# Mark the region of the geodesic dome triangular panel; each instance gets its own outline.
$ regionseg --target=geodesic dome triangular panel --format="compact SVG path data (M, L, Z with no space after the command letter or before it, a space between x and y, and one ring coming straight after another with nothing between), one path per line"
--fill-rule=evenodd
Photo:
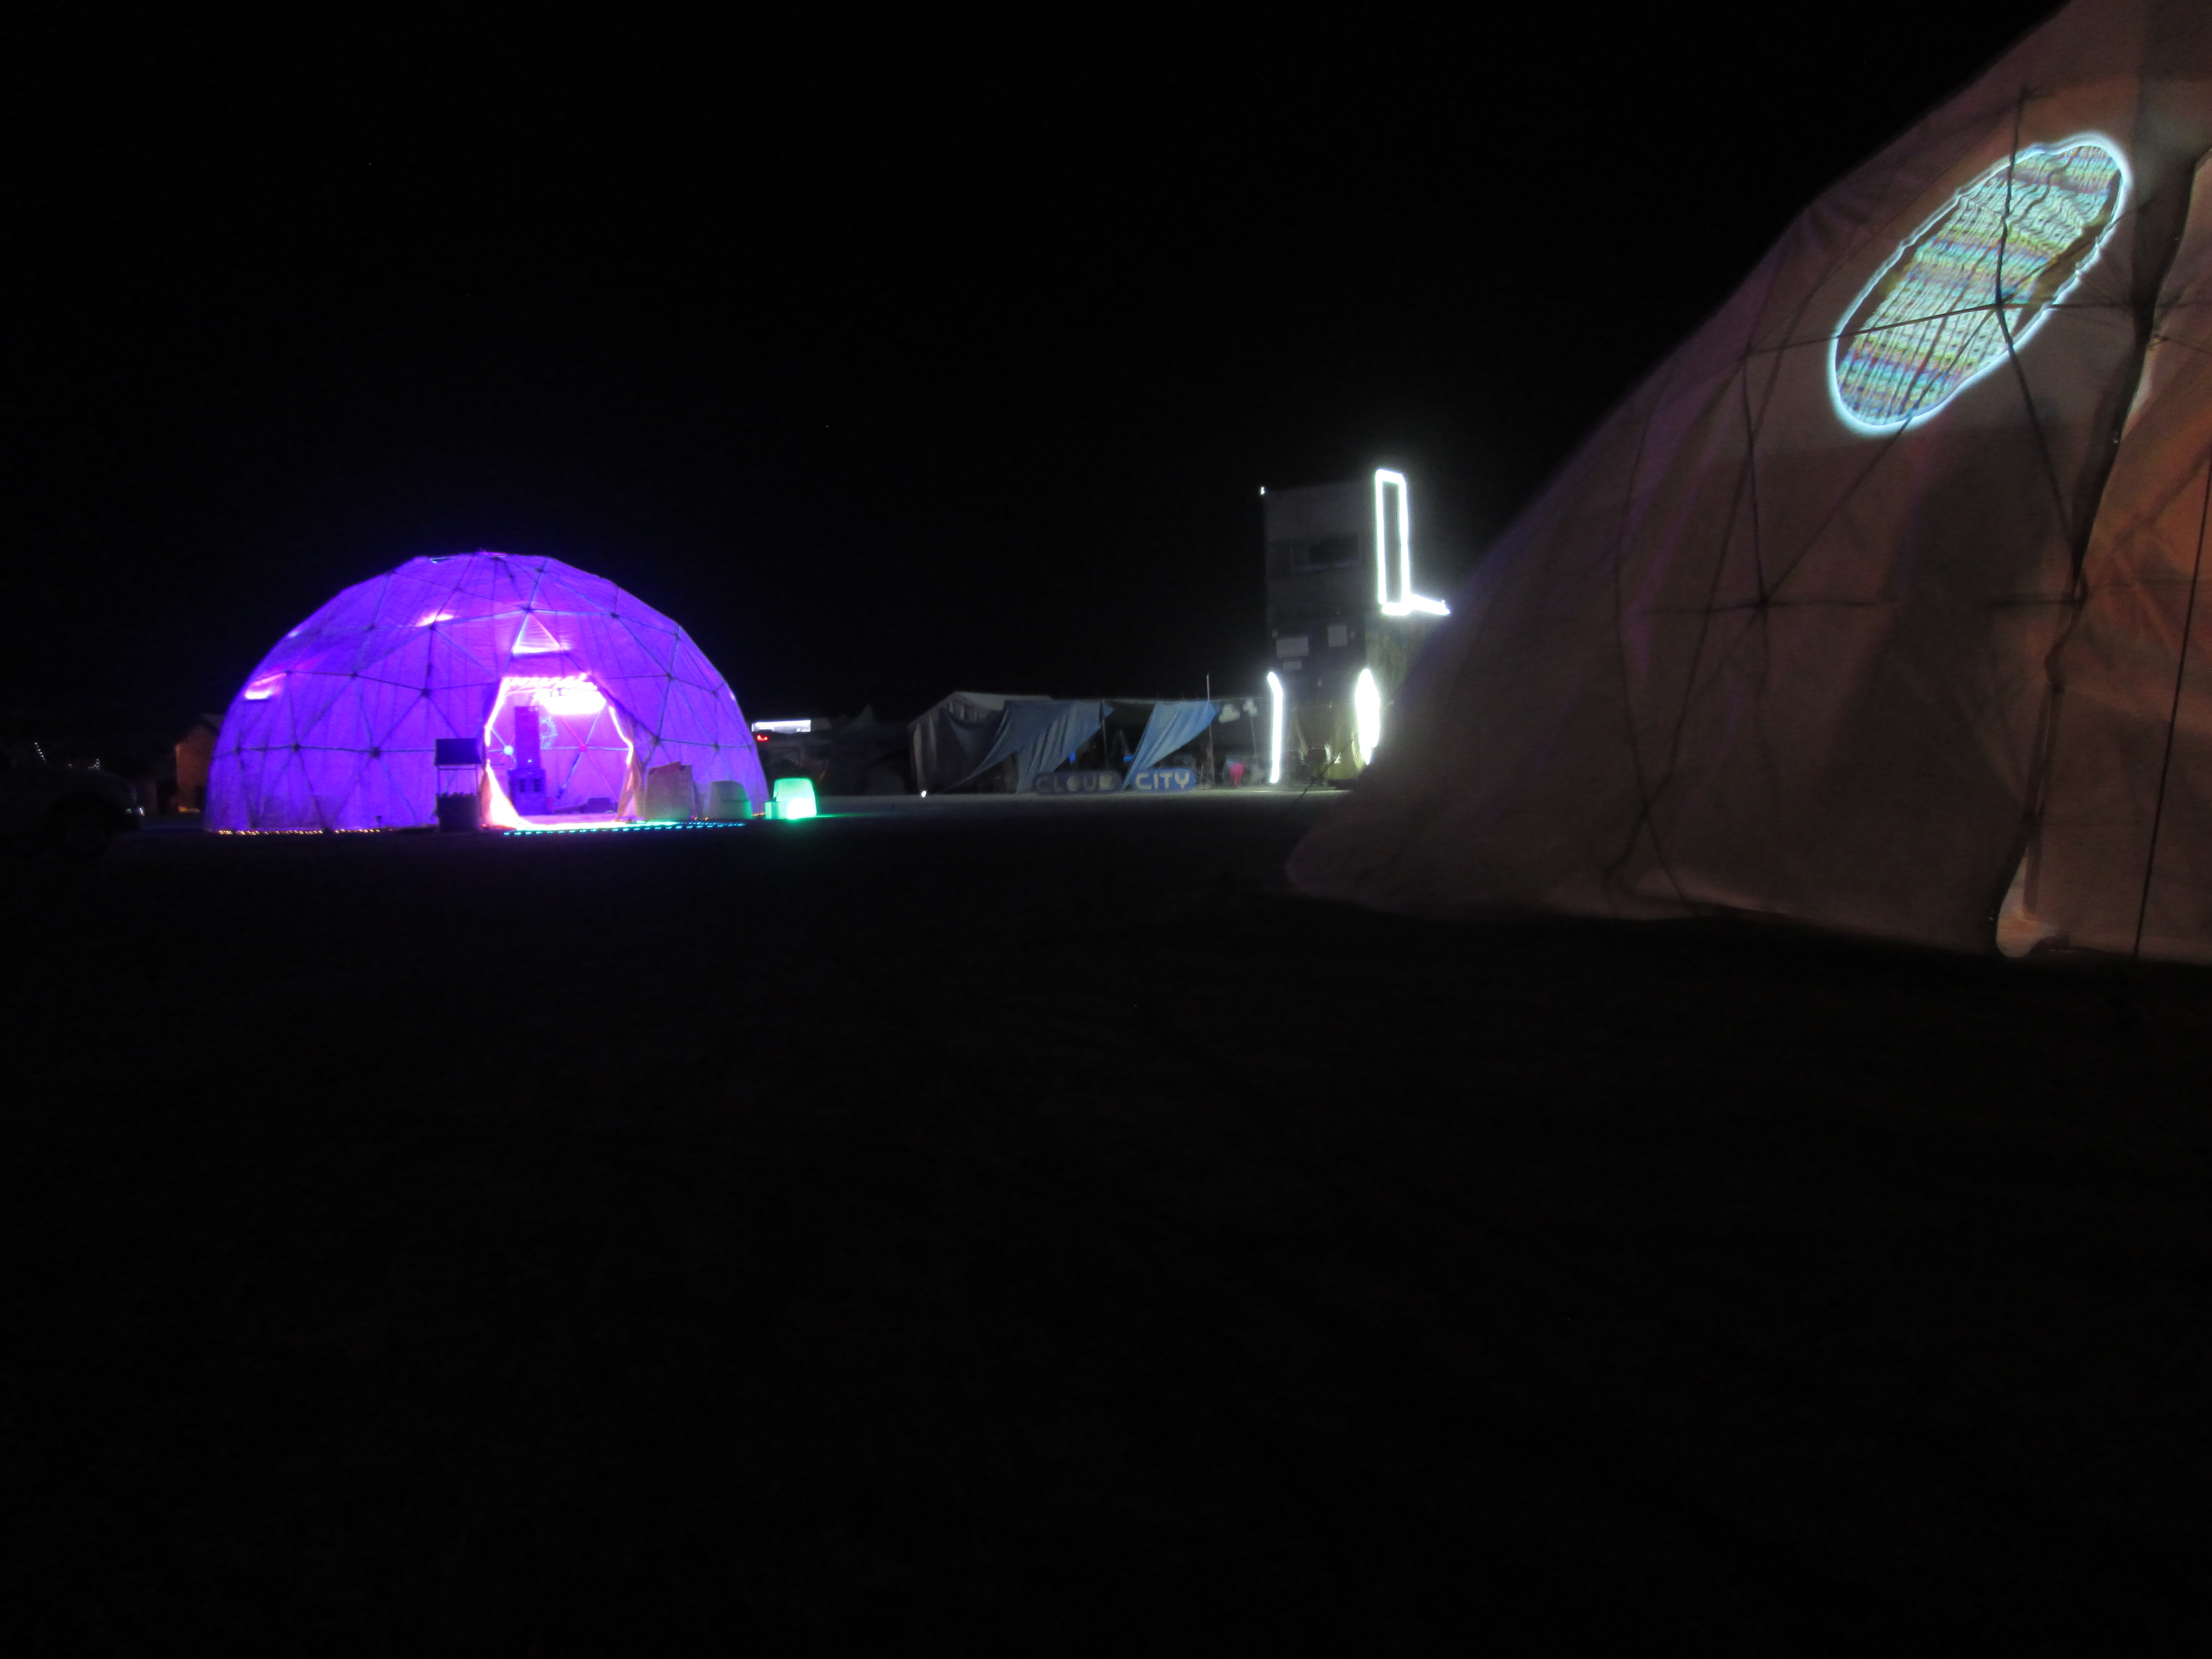
M766 794L754 742L731 688L678 626L611 583L553 560L483 552L412 562L341 592L287 635L254 670L226 714L209 776L206 824L219 830L369 830L424 826L435 821L437 738L485 737L503 684L588 680L605 698L610 712L578 719L577 754L565 757L551 790L608 791L610 776L676 762L690 765L696 788L722 780L741 782L756 802Z
M2175 0L2076 0L1956 97L1809 206L1727 304L1604 422L1467 582L1387 717L1382 752L1357 793L1294 853L1291 877L1305 890L1416 910L1533 905L1633 918L1738 908L1958 948L1987 948L2004 896L2081 943L2212 957L2212 677L2197 588L2212 476L2212 10Z

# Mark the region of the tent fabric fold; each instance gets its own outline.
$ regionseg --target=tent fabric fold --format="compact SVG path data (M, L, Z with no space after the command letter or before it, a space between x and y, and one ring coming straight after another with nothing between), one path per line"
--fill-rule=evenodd
M2202 550L2212 506L2212 11L2171 0L2075 0L1952 100L1809 205L1732 297L1606 420L1476 568L1387 715L1385 746L1354 793L1294 851L1290 874L1303 890L1411 911L1536 907L1628 918L1747 909L1865 934L1982 951L2009 887L2046 934L2098 948L2212 960L2212 593L2203 592Z
M1127 770L1131 776L1159 763L1161 759L1176 752L1205 732L1214 721L1220 706L1216 701L1167 701L1154 704Z
M1007 702L993 742L960 782L970 781L1010 757L1016 759L1016 793L1029 793L1040 774L1055 769L1102 727L1106 705L1096 700L1018 699Z
M910 722L908 737L913 782L919 793L951 789L976 775L982 757L990 750L1004 724L1005 709L1012 702L1033 700L1007 695L955 691Z

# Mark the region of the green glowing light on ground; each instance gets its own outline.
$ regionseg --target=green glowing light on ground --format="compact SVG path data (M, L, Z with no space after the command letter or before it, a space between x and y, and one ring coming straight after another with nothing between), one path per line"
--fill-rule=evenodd
M775 781L771 804L773 814L777 818L787 821L814 817L817 814L814 785L805 777L787 777Z

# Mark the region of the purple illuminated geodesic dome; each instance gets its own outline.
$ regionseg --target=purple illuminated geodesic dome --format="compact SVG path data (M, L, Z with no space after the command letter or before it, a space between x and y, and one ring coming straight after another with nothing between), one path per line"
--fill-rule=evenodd
M688 763L696 800L704 805L718 781L742 784L754 804L766 793L753 738L729 685L678 626L610 582L553 560L487 552L417 559L339 593L289 635L258 665L226 713L210 773L204 823L211 830L390 830L432 824L441 789L480 788L492 822L515 816L507 785L519 741L537 750L517 725L525 708L541 740L544 823L617 822L641 815L648 772L669 763ZM438 738L477 738L488 763L479 774L441 774L434 745Z

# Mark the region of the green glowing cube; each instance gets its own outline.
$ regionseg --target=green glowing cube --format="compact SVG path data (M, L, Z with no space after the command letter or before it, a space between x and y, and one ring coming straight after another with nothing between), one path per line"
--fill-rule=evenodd
M805 777L787 777L776 781L773 787L772 816L786 821L811 818L817 814L816 795L811 781Z

